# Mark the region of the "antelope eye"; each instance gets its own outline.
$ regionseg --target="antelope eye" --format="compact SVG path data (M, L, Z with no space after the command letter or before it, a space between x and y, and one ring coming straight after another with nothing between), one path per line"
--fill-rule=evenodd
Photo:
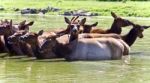
M69 28L71 29L75 26L72 25L71 24Z
M144 29L141 29L141 31L144 31Z
M122 19L123 20L126 22L128 22L128 20Z

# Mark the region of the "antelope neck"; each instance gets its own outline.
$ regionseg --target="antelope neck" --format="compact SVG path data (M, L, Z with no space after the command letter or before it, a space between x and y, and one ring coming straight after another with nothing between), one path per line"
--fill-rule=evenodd
M78 34L71 34L69 40L69 44L72 40L73 41L78 39Z
M115 21L114 21L110 29L107 30L108 33L112 33L121 34L121 27L118 27Z
M123 36L122 37L123 40L130 46L134 43L138 36L137 37L137 32L134 27L133 29L131 29L129 33Z

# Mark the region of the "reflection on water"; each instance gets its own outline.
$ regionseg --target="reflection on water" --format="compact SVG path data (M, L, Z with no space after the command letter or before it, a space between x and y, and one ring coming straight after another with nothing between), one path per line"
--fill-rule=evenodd
M0 83L150 83L150 65L149 60L150 62L150 55L149 57L150 51L150 47L149 40L150 30L146 30L144 33L145 36L144 39L138 39L131 49L131 54L130 52L131 57L130 64L125 64L122 60L102 61L83 61L71 62L67 62L62 59L48 60L36 60L33 58L19 57L4 58L0 58ZM25 19L29 21L34 20L35 22L34 26L33 26L31 31L37 31L41 29L48 30L52 29L53 28L57 28L61 27L65 29L66 25L64 22L63 16L43 16L31 15L33 16L27 15L23 16L19 15L0 15L0 19L5 19L5 18L9 19L13 19L15 23L16 23ZM98 21L99 23L98 27L110 27L111 24L113 19L110 17L92 17L94 18L88 17L87 19L89 24ZM150 24L150 19L146 19L131 18L127 18L137 23L142 24ZM127 31L131 28L124 28L124 33L129 32Z
M86 83L97 82L97 83L101 82L102 83L139 83L148 81L149 83L149 76L150 66L148 57L140 59L142 58L140 57L132 57L131 62L129 65L122 63L123 62L119 60L111 61L102 61L86 62L81 61L75 62L66 62L62 60L57 62L56 61L46 60L28 60L27 58L27 61L23 59L10 59L0 60L0 69L1 69L0 73L0 77L1 83L5 82L8 83L29 83L50 82L56 82L56 83L60 82L60 83L64 82L71 83L69 82Z

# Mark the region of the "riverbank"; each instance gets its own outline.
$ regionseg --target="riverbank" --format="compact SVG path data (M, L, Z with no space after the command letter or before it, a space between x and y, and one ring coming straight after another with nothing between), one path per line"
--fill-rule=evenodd
M150 17L150 10L149 12L150 6L150 2L138 2L128 1L124 3L125 2L104 2L88 0L88 1L78 1L58 0L41 0L43 1L37 0L4 0L0 0L0 13L7 13L20 14L21 12L21 10L30 8L31 9L36 9L38 10L43 9L47 9L48 7L52 10L46 10L47 12L43 14L59 15L63 15L67 12L72 12L82 10L80 11L84 11L88 12L85 14L89 14L94 13L94 15L103 16L110 16L110 11L113 11L122 16L126 16L143 17ZM54 8L54 10L52 9L50 8ZM55 10L56 7L56 12Z

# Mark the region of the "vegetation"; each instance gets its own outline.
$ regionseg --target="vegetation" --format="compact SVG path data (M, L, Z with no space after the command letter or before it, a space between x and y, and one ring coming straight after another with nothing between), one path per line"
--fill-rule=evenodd
M145 17L149 17L150 15L150 10L149 12L150 6L150 2L139 2L129 1L123 0L119 2L104 2L100 0L68 0L36 0L0 0L0 7L4 7L5 8L4 10L0 10L0 13L20 13L13 10L16 8L22 9L25 8L45 8L49 6L52 7L56 7L61 9L61 11L57 12L50 12L46 14L62 14L65 12L63 11L74 10L79 10L77 9L87 10L92 12L97 13L101 16L106 16L110 15L110 11L113 11L120 15L124 16L128 16Z

